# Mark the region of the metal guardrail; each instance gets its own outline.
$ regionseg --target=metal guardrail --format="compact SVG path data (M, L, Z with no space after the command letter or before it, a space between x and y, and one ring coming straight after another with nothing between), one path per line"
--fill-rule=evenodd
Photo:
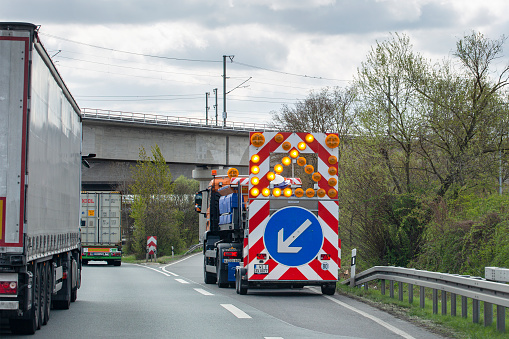
M192 245L183 255L183 256L188 255L188 254L193 252L194 251L198 248L202 247L203 245L203 243L197 243L199 244Z
M271 131L275 129L266 124L262 124L242 122L237 122L227 121L225 125L215 125L215 120L211 119L203 119L183 117L179 117L153 114L116 111L99 109L85 108L81 108L82 118L112 121L132 122L136 123L162 125L181 126L222 130L249 131Z
M375 266L343 282L352 286L359 286L364 285L364 289L368 289L368 282L375 280L381 280L381 293L385 294L386 287L384 282L389 281L390 298L394 298L394 281L399 283L398 297L401 302L404 294L403 283L408 284L408 302L413 303L413 285L419 286L420 300L420 307L425 308L425 288L432 288L433 313L438 314L438 291L441 291L441 309L442 315L447 315L447 293L450 292L451 315L456 316L456 303L457 295L461 295L461 309L462 317L467 318L467 306L468 298L472 299L473 308L472 317L474 323L479 323L480 315L480 301L484 302L484 326L490 326L493 321L493 305L497 305L497 330L505 333L505 308L509 306L509 284L488 281L479 277L464 276L452 274L441 273L389 266Z

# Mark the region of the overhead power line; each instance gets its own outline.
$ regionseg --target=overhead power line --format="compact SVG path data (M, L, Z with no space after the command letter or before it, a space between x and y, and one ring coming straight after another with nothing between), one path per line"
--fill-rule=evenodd
M149 57L154 58L171 60L182 61L196 62L215 63L221 63L221 61L215 60L205 60L197 59L181 58L161 56L141 53L134 52L114 49L95 45L77 41L65 38L60 37L46 33L40 32L40 34L57 39L69 42L86 46L100 49L109 51L116 52L133 55Z
M312 76L300 74L292 73L281 71L274 70L262 67L247 64L231 60L233 64L234 63L247 67L263 70L267 71L281 74L294 76L306 78L322 80L339 81L347 81L349 80L344 80L329 78L322 77L316 76Z

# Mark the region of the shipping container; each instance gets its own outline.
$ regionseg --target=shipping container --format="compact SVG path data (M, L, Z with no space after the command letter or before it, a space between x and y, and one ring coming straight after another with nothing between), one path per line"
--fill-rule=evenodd
M117 266L121 265L122 246L121 237L121 194L118 192L81 192L81 229L82 251L82 259L85 264L92 260L106 261L110 264Z

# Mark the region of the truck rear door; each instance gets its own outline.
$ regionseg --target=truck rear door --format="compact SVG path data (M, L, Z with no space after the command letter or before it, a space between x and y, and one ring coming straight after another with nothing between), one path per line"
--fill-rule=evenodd
M0 247L4 248L9 252L23 252L23 239L25 192L25 184L27 105L28 86L30 33L25 31L0 31L0 176Z

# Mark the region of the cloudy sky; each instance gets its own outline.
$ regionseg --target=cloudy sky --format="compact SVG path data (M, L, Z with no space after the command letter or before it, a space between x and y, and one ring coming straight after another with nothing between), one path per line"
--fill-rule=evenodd
M391 32L405 33L410 36L414 49L429 58L437 60L450 56L457 40L475 29L493 39L509 33L509 1L504 0L175 0L0 0L0 21L22 21L40 25L40 37L80 107L204 119L206 115L206 92L210 93L209 116L215 124L214 91L217 87L219 120L221 124L223 107L223 55L234 56L227 59L227 122L264 123L270 121L270 112L303 99L312 91L320 91L322 87L348 86L372 45L388 38Z

